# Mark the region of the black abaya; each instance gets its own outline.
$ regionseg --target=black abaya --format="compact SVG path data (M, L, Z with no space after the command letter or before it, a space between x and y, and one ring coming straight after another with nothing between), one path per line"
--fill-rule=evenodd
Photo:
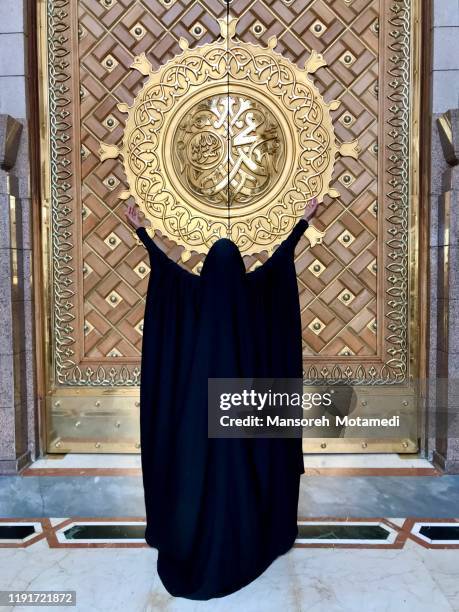
M219 239L208 251L200 277L190 273L168 258L141 227L136 231L149 253L151 269L146 300L142 348L140 394L141 457L147 521L145 539L149 545L158 549L158 574L171 595L202 600L224 596L241 588L259 576L277 557L290 549L297 535L297 510L300 474L304 473L301 438L209 438L207 431L207 400L208 378L302 378L301 320L293 250L308 225L303 218L266 262L254 271L246 273L239 249L228 239Z

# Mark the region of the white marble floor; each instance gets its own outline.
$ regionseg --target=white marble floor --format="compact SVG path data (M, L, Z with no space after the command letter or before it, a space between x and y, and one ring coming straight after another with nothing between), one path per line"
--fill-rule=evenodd
M132 548L52 549L42 540L30 548L12 549L0 549L0 590L75 590L77 603L73 609L85 612L89 610L96 612L190 611L299 612L409 612L448 612L459 611L459 549L447 550L431 550L407 541L403 549L394 550L319 548L311 549L295 548L274 562L262 576L242 590L225 598L202 602L196 602L169 596L156 573L156 551L149 548ZM14 612L30 609L17 606Z
M304 460L305 468L373 468L377 469L386 468L428 468L433 467L426 459L411 455L402 455L394 453L374 454L304 454ZM56 468L141 468L140 455L136 454L103 454L70 453L63 455L49 455L36 461L31 465L31 469Z

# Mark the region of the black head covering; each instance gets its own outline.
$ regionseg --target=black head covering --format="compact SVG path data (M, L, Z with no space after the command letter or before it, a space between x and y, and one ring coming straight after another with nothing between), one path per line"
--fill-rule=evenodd
M204 262L201 273L201 279L207 282L211 279L217 283L224 282L230 278L236 278L245 274L245 266L240 252L236 244L228 238L219 238L210 248Z

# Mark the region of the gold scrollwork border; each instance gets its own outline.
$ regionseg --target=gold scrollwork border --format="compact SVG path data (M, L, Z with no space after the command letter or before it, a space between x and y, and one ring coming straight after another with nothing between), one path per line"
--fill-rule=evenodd
M388 107L383 129L387 134L384 153L387 163L385 180L388 186L382 191L385 197L383 209L388 211L386 219L389 223L385 243L387 250L384 263L386 308L384 312L384 335L386 359L380 368L359 364L352 367L347 364L343 367L337 364L330 368L324 365L320 370L312 364L303 374L306 384L338 384L342 382L352 385L375 385L402 384L410 381L410 349L413 350L415 338L411 338L412 347L409 343L410 305L408 299L414 299L416 295L410 295L410 195L413 188L410 168L412 163L418 163L413 157L414 146L409 146L416 138L413 127L419 123L418 118L412 116L410 103L412 96L412 38L414 32L413 5L417 5L417 0L393 0L389 6L387 60L388 92L387 97ZM420 95L417 89L413 95Z
M388 34L391 39L388 57L389 92L388 99L391 103L387 122L389 126L386 157L390 163L387 167L389 189L385 195L384 209L390 210L387 219L392 225L387 231L387 261L385 265L387 289L387 310L384 315L388 321L385 339L388 345L387 351L389 358L385 365L392 376L387 381L381 376L382 382L402 383L407 380L409 360L409 345L408 340L409 318L410 268L409 240L410 232L410 195L411 183L409 170L412 159L412 152L410 148L411 124L410 102L411 66L412 7L409 0L394 0L389 9L391 14L388 23L390 27ZM382 367L381 374L385 373Z
M72 142L68 133L70 128L71 85L70 36L70 0L43 0L46 4L46 67L48 72L47 95L49 113L46 118L49 137L49 200L48 258L50 291L54 311L49 314L49 337L48 347L54 384L62 386L103 386L107 387L136 386L140 380L140 367L81 367L75 360L75 279L73 265L74 234L71 220L74 171L72 164ZM384 314L384 340L387 345L385 363L380 366L364 364L336 364L331 367L310 366L304 374L307 383L333 383L338 379L353 385L399 384L407 381L409 373L409 358L410 346L408 340L409 308L409 240L410 164L412 160L411 133L413 122L410 111L412 3L417 5L418 0L392 0L390 7L387 62L389 103L385 128L389 128L384 154L390 163L387 169L388 189L385 202L390 224L385 242L387 247L386 284L386 310Z
M51 370L54 385L65 386L104 386L108 387L135 386L140 383L140 367L136 366L131 369L127 366L115 367L80 367L75 358L76 352L75 326L76 318L76 282L74 266L75 249L74 225L71 213L74 213L75 200L73 194L75 171L73 164L73 143L69 133L72 129L70 108L72 103L71 14L72 7L69 0L46 0L46 21L47 105L48 109L47 130L49 137L48 153L49 159L49 177L45 178L49 188L49 211L47 243L48 249L47 271L50 285L50 302L53 307L49 315L49 329L47 334L48 366ZM49 309L51 304L44 304Z

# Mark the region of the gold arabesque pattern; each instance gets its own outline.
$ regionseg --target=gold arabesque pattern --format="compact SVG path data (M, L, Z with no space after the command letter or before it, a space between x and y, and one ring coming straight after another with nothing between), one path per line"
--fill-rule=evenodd
M325 194L335 197L340 194L330 186L336 156L340 154L356 158L359 150L357 140L338 146L329 110L337 110L341 103L335 100L327 104L309 76L326 64L323 56L312 51L302 70L276 51L277 37L269 38L267 48L237 40L235 36L237 19L220 19L221 40L190 49L186 39L179 40L183 52L155 72L145 54L135 57L132 67L148 78L131 107L121 103L119 110L128 113L122 147L101 144L100 155L102 161L121 155L132 195L153 226L185 248L205 253L214 241L222 237L230 237L245 255L273 249L290 231L303 212L308 198L317 197L321 202ZM310 239L317 235L312 226L307 234Z
M289 140L281 125L264 101L257 101L252 92L244 94L221 94L201 96L189 110L181 108L175 131L170 125L163 139L164 143L171 143L171 164L166 154L163 158L173 181L181 183L186 193L193 195L195 206L199 209L202 205L214 215L228 216L228 207L237 214L235 209L255 204L264 196L273 196L286 164L286 151Z
M409 169L415 167L416 119L410 116L410 89L416 99L416 60L410 57L418 0L395 0L382 4L374 0L362 0L348 6L341 0L312 2L298 12L299 3L283 4L282 10L251 0L241 0L230 8L238 16L238 38L266 51L271 36L277 36L276 53L297 66L304 66L314 49L328 62L314 73L313 83L324 100L340 99L341 107L330 111L334 132L341 143L358 139L361 149L359 159L337 157L331 185L340 195L332 199L326 192L316 220L318 236L326 231L324 239L312 248L305 239L297 246L297 266L303 322L305 378L311 382L341 378L355 385L397 383L408 379L410 342L407 335L410 296L409 241L411 223L410 202L417 203L409 189ZM173 9L160 7L154 12L146 2L120 0L108 6L97 0L82 0L74 4L66 0L46 0L45 60L48 77L49 112L45 113L49 132L49 188L44 202L49 202L49 351L50 379L55 387L131 387L139 383L140 330L146 281L140 278L135 269L145 258L144 248L136 245L124 220L124 205L119 196L130 188L120 163L114 159L99 163L99 141L107 142L115 155L122 140L126 106L132 106L143 87L137 72L128 69L143 52L155 71L181 54L180 37L185 37L190 45L213 44L219 34L218 20L226 8L216 0L203 0L193 15L187 2L176 0ZM182 249L165 235L156 239L172 258L179 260ZM184 265L191 270L198 268L204 254L192 254ZM198 42L191 32L196 21L205 25L206 31ZM265 259L265 254L245 256L249 269ZM338 299L345 288L357 297L348 305ZM114 308L106 299L114 289L122 298ZM114 248L109 239L113 233L122 240ZM136 36L138 23L146 30L140 41ZM319 334L313 324L316 317L324 324ZM347 232L354 240L346 242L337 239ZM341 60L349 52L355 60L348 64ZM315 31L316 20L323 24L320 32ZM343 349L352 351L351 357L342 354ZM109 357L116 348L120 357ZM103 64L111 56L111 67Z

